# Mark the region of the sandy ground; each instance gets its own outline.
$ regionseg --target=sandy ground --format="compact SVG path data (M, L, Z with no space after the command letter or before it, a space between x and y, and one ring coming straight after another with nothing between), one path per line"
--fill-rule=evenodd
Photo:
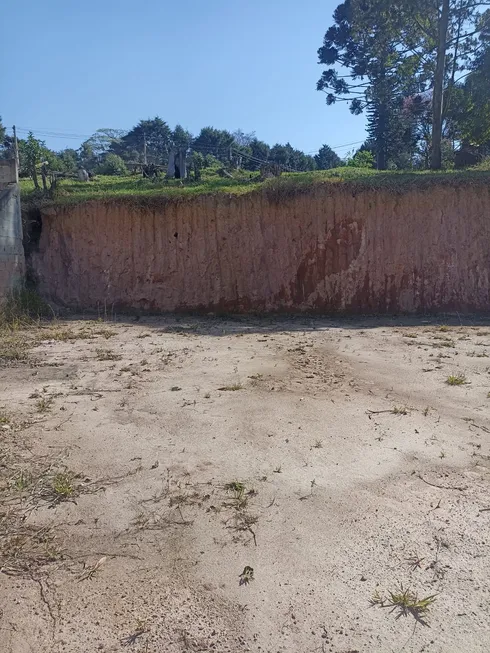
M1 649L9 653L82 653L124 651L167 653L206 651L237 653L389 652L474 653L490 651L490 320L439 322L428 320L229 319L191 318L148 318L102 323L81 320L44 326L28 360L0 368L1 451L0 563ZM389 592L400 593L400 586L421 598L437 595L426 614L389 607ZM448 376L466 375L462 385L447 385ZM384 608L372 601L384 596Z

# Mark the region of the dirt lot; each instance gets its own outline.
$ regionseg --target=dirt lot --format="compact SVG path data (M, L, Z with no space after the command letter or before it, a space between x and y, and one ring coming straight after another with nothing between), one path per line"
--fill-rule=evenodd
M468 653L490 651L490 320L441 323L429 320L227 319L192 317L60 322L18 332L2 345L0 375L0 621L2 652L82 653L124 651L167 653L207 651L236 653L391 652Z

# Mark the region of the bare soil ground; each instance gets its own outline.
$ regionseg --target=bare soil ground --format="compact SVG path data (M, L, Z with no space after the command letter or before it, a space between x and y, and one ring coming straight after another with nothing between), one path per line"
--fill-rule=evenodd
M384 652L476 653L490 650L490 320L444 324L429 320L228 319L175 317L103 322L71 320L16 333L0 347L0 648L8 653L177 652L337 653Z

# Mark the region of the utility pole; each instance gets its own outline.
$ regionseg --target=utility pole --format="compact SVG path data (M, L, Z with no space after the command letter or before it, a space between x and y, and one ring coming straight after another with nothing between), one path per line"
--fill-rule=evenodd
M19 181L19 161L18 144L16 131L16 127L17 126L13 125L13 132L14 148L15 170L15 180L17 184Z
M146 135L144 131L143 136L143 154L144 164L147 165L147 146Z

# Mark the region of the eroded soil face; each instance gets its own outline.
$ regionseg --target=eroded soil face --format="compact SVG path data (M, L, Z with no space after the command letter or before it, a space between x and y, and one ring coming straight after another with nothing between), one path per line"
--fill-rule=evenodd
M393 652L470 653L490 650L489 544L490 540L490 320L444 326L428 320L336 321L321 319L268 319L131 318L112 322L74 321L45 325L19 335L36 346L23 355L4 355L0 375L0 589L2 651L61 653L131 651L166 652ZM409 606L393 605L393 596L404 593ZM436 595L427 605L415 602Z

